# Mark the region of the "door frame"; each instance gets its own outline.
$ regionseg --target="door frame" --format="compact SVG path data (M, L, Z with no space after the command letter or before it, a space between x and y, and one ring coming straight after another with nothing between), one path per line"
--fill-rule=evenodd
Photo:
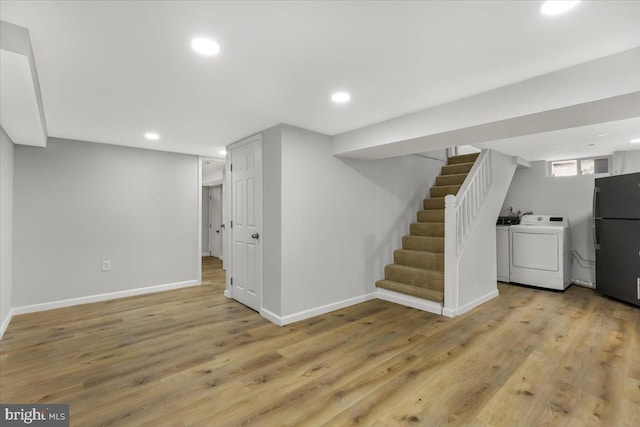
M260 211L259 220L257 225L262 238L263 233L263 183L262 134L260 133L232 144L227 147L227 163L225 169L226 197L223 193L223 215L226 213L228 216L224 221L228 230L228 237L226 244L227 247L223 247L223 252L229 255L225 257L226 277L226 283L225 296L233 299L233 290L231 284L231 279L234 273L234 257L232 247L234 239L234 229L230 225L234 213L233 198L233 172L231 167L233 159L233 150L249 143L258 142L260 156L259 160L256 164L258 168L256 175L259 176L260 182L256 189L259 191L259 207ZM259 275L259 303L258 312L261 312L263 305L263 245L262 239L258 247L259 255L259 262L257 274ZM228 208L224 208L225 204Z
M209 226L209 250L210 256L215 256L224 261L225 250L224 252L224 228L220 227L223 222L223 184L218 184L216 185L208 186L209 190L209 216L208 220ZM216 233L216 228L219 229L220 246L221 256L214 255L213 246ZM212 191L218 191L218 187L220 192L219 211L216 218L214 207L214 203ZM219 221L214 221L215 218Z

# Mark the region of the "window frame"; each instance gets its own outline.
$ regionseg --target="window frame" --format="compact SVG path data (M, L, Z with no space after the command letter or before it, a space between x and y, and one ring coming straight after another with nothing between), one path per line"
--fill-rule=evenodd
M547 161L547 176L554 178L561 178L585 176L600 177L611 176L613 160L612 162L612 155L597 155L599 156L594 156L575 158L569 158L553 160ZM595 160L606 159L607 161L607 172L602 173L584 174L582 172L582 162L586 160L593 160L595 165ZM576 173L573 175L553 175L553 163L569 162L570 161L576 161Z

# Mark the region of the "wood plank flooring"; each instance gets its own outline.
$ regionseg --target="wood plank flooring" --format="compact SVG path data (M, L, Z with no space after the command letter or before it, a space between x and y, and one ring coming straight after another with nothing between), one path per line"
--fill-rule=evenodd
M203 286L15 316L0 343L0 400L4 403L69 403L73 426L245 426L344 426L357 425L380 426L630 426L640 426L640 310L574 286L561 293L500 284L500 297L463 316L451 320L377 299L281 328L272 324L253 311L223 296L224 274L219 259L203 258Z

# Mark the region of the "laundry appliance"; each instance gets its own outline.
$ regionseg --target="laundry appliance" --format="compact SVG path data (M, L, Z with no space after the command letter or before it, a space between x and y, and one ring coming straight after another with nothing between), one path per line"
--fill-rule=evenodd
M511 225L509 229L510 256L509 261L510 282L557 290L565 290L571 282L570 236L569 220L565 217L554 215L540 215L530 214L522 217L519 225Z

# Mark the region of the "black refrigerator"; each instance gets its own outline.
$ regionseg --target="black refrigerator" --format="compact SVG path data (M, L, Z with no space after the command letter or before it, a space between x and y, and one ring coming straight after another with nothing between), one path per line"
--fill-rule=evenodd
M640 307L640 173L635 173L595 179L595 185L593 199L594 237L596 249L596 290L603 294L635 305Z

